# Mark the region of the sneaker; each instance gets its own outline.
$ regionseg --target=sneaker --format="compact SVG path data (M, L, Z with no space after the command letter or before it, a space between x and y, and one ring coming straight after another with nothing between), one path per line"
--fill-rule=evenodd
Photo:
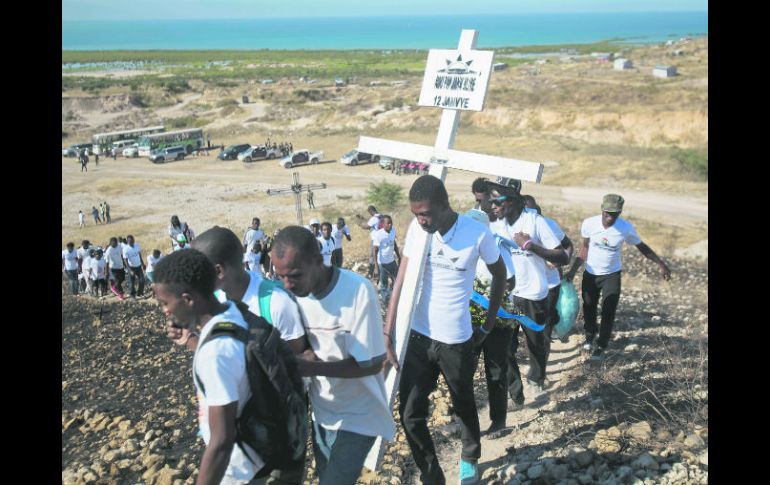
M467 462L461 459L459 466L459 481L460 485L465 485L476 484L479 480L479 475L477 465L474 463Z
M520 401L515 401L511 400L513 401L509 401L508 407L508 411L517 411L522 409L525 407L524 402L524 400Z
M531 396L533 399L537 399L537 398L545 393L545 391L542 385L532 382L528 382L529 392Z
M590 353L593 349L594 347L593 343L594 339L594 335L587 335L586 338L585 342L582 347L583 351Z
M605 356L604 352L605 348L598 346L593 350L592 356L591 354L590 360L595 361L600 361L604 360Z

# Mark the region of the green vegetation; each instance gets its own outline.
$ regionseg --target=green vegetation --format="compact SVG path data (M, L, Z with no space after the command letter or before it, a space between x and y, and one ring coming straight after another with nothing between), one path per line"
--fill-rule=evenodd
M708 149L686 149L674 148L671 157L686 169L695 173L707 180L708 178Z
M211 120L204 118L199 118L193 115L184 116L175 118L167 118L163 119L163 124L169 129L180 129L195 128L203 126L209 123Z
M388 183L384 179L379 183L371 183L367 189L366 194L366 198L367 202L383 210L390 211L394 210L404 199L403 188L397 184Z

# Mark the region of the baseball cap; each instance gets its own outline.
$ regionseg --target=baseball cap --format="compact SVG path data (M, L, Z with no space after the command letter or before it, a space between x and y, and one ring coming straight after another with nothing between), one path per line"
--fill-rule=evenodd
M187 239L184 234L178 234L176 238L178 242L186 242L187 240Z
M310 226L311 225L317 224L320 225L320 220L317 218L312 218L309 222Z
M502 177L497 177L496 182L501 185L512 188L518 193L522 192L521 191L522 184L521 180L512 178Z
M604 196L601 208L602 211L613 212L618 212L622 211L623 207L624 201L623 197L617 194L608 194Z

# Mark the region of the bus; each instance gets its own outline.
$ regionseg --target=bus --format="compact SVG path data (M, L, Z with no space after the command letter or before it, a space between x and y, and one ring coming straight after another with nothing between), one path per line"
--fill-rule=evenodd
M172 146L185 146L187 154L190 154L195 150L203 147L204 143L203 130L199 128L194 129L190 129L166 132L148 135L139 138L138 145L138 150L139 156L149 156L152 151Z
M96 134L92 136L93 150L93 154L108 155L110 150L115 142L127 140L134 140L142 136L166 131L163 125L135 129Z

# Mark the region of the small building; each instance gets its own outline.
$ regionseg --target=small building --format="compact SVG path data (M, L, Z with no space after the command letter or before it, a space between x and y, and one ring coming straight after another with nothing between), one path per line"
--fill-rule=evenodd
M245 95L243 96L242 97L242 103L244 104L248 104L249 102L249 97Z
M543 65L549 62L548 61L547 59L538 59L534 62L539 65Z
M340 77L336 77L334 81L336 87L344 87L346 84L345 80L344 80Z
M500 71L505 69L509 66L507 64L502 62L498 62L493 64L493 70L496 71Z
M677 49L670 52L670 55L675 57L679 57L684 55L684 51L680 49Z
M666 78L672 77L677 75L677 70L675 66L666 66L660 65L654 67L653 72L653 76L657 77Z
M594 52L590 55L595 58L597 62L607 62L612 61L614 57L614 53L606 53Z
M624 58L619 58L614 60L613 66L614 70L621 70L631 69L632 67L632 61Z
M268 84L273 84L274 81L271 79L265 79L261 80L261 82L263 85Z

